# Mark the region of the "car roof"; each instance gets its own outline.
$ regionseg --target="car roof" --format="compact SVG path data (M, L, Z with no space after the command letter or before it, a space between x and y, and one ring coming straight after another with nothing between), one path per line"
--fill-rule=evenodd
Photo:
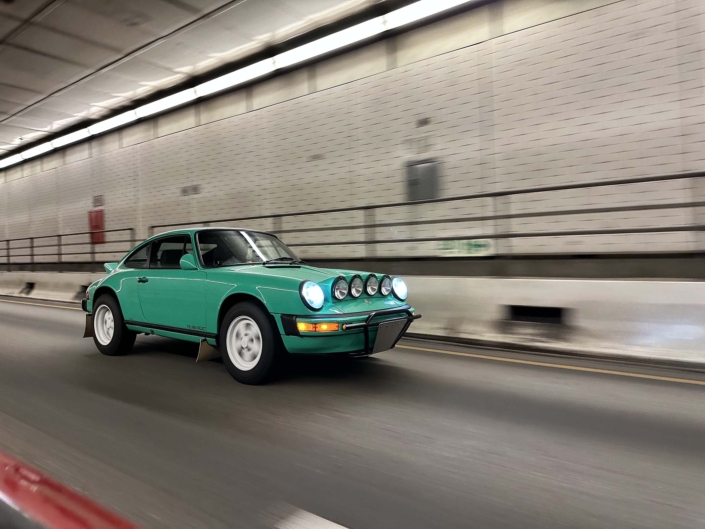
M154 239L164 237L162 236L185 234L194 234L201 231L220 230L224 230L243 231L261 233L267 234L276 237L276 235L272 233L259 230L255 230L247 228L222 226L214 227L207 226L209 227L202 227L188 228L172 230L153 235L144 241L145 242L150 241Z

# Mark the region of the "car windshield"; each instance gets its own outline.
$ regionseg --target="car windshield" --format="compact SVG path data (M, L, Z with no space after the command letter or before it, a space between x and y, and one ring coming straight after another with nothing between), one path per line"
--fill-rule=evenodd
M276 262L289 263L297 263L301 262L295 254L282 242L274 236L265 233L236 230L209 230L198 233L198 241L200 256L205 267L218 267L242 264L252 264Z

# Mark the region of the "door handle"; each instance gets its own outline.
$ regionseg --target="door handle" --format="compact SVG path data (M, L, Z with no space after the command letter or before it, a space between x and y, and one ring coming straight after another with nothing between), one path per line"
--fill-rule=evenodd
M146 277L141 277L137 279L138 283L146 283L150 280Z

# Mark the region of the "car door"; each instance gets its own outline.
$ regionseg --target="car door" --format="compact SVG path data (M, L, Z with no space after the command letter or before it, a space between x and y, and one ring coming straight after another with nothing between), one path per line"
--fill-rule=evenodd
M138 293L138 278L143 276L148 267L149 247L149 242L135 249L125 260L122 265L119 276L120 278L120 286L117 292L123 315L125 321L143 322L145 318L142 311Z
M151 242L149 266L138 279L138 290L140 303L146 322L152 325L169 328L174 331L201 332L205 331L205 303L206 273L201 270L182 270L179 263L182 256L188 253L194 254L191 235L169 235Z

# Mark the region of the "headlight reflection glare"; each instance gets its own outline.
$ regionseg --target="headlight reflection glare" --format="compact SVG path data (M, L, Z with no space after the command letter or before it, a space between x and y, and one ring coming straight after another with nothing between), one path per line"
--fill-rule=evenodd
M408 291L407 287L405 283L402 279L397 277L393 279L392 284L393 291L395 296L402 301L406 300L408 295Z
M322 288L317 284L311 281L305 281L301 286L301 291L300 289L301 296L305 304L312 310L320 310L323 306L325 297Z

